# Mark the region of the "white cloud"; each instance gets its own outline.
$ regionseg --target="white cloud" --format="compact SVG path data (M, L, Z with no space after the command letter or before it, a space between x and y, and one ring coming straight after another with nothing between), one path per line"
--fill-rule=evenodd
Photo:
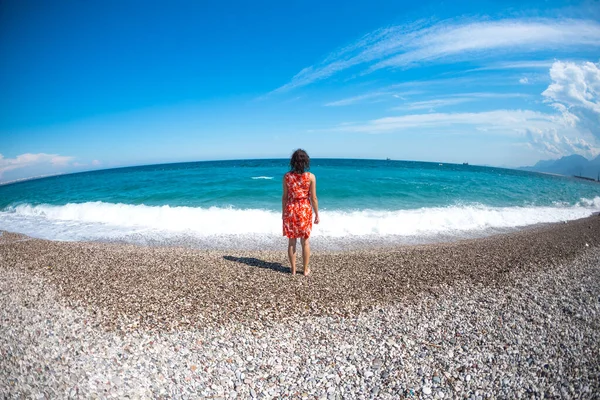
M550 70L550 75L552 82L542 94L546 99L547 102L551 102L555 107L561 111L565 109L574 111L587 110L600 117L600 64L595 64L591 62L585 62L578 64L570 62L563 62L557 61L552 66Z
M13 158L6 158L0 153L0 177L6 172L12 170L38 165L49 164L53 166L65 166L75 157L63 156L56 154L36 153L38 154L26 153Z
M479 112L412 114L375 119L362 123L346 123L335 128L336 131L359 132L372 134L409 132L423 134L430 132L448 132L458 130L466 134L492 133L496 135L505 135L526 140L528 147L554 157L576 153L589 157L594 157L600 153L600 63L582 62L578 63L555 61L550 70L551 83L543 93L546 102L550 103L558 112L550 113L528 110L498 110ZM473 93L457 93L438 98L409 103L395 110L407 110L432 109L476 100L480 98L527 97L527 95L518 93L497 93L475 92Z
M600 23L586 20L526 19L505 19L507 20L476 22L444 22L426 28L420 23L410 26L396 26L378 30L366 35L355 43L328 56L322 63L305 68L292 78L290 82L275 90L279 92L307 85L316 81L327 78L341 71L358 66L368 67L366 73L372 72L383 68L404 68L424 62L444 62L498 54L499 50L513 53L531 53L542 50L572 49L579 47L600 47Z
M564 124L577 128L581 133L579 140L572 140L569 144L575 153L592 156L600 152L597 146L600 140L600 63L585 62L577 63L556 61L550 70L550 75L552 82L542 94L546 102L551 104L555 109L559 111ZM590 137L590 142L582 139L583 135Z
M52 155L52 158L50 159L50 163L54 165L67 165L73 158L74 157L66 156Z
M92 163L92 165L97 166L101 165L101 162L98 160L93 160Z
M519 79L519 83L524 84L528 84L529 82L528 78L526 77L522 77L524 78Z
M575 153L591 157L595 156L600 150L600 149L582 138L577 136L569 137L565 135L560 135L556 128L552 127L545 130L534 128L530 128L526 130L526 136L529 142L529 147L540 151L548 156L558 157Z

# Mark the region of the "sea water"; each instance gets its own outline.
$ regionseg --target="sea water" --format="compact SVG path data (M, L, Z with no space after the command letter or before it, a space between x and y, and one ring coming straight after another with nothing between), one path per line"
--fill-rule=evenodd
M286 241L282 235L281 214L282 176L289 169L288 160L265 159L181 163L122 168L56 176L14 183L0 186L0 229L52 240L85 240L126 242L155 245L180 245L201 248L234 248L267 249L280 248ZM506 169L464 165L386 160L313 159L310 171L316 175L321 223L314 226L311 238L314 248L337 249L433 242L478 237L544 223L567 221L586 217L600 210L600 184L571 178Z

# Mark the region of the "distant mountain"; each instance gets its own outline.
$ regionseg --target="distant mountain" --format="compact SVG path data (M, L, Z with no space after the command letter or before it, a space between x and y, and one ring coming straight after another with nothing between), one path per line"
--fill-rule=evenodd
M533 166L524 167L518 168L520 169L530 171L551 173L569 176L582 176L596 179L600 171L600 155L592 160L589 160L581 155L573 154L575 155L565 156L559 159L553 160L542 160L538 162Z

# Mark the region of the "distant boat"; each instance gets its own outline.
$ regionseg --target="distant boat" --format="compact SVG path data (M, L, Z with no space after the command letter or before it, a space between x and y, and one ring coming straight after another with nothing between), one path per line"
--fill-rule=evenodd
M388 161L392 160L390 158L386 158L387 162Z
M463 162L463 166L464 165L468 166L470 164L467 162Z

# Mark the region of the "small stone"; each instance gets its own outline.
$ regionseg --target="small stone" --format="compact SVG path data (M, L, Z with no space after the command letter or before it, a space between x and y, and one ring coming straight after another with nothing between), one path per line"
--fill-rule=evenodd
M430 395L432 393L432 389L428 386L423 386L422 391L425 395Z

